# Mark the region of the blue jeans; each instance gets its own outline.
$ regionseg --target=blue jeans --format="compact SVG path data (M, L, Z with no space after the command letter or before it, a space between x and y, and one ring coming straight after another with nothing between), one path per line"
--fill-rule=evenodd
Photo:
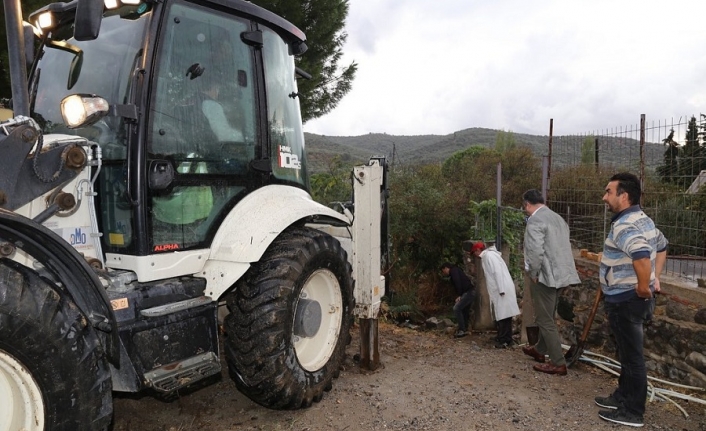
M458 323L458 329L461 331L468 331L469 310L474 300L475 295L475 291L472 289L462 294L459 301L455 303L453 309L456 319Z
M654 298L647 300L643 298L636 297L630 300L618 303L611 303L606 301L604 305L615 340L617 348L617 355L621 365L621 370L618 383L618 387L612 395L614 399L622 403L627 411L640 417L644 416L647 392L647 375L643 350L643 324L652 318L655 302Z

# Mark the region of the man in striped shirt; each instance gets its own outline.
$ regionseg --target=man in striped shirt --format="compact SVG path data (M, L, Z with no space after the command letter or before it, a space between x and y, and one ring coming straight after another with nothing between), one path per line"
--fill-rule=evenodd
M654 309L654 293L660 290L659 278L666 261L666 251L668 242L652 221L640 208L641 186L640 181L634 174L620 173L613 176L606 187L603 199L609 210L615 214L612 219L611 229L605 241L600 269L601 288L605 296L605 308L614 337L621 366L618 388L608 397L595 397L596 404L607 409L599 412L599 417L607 421L635 427L643 427L647 390L647 376L643 348L643 322L650 320Z

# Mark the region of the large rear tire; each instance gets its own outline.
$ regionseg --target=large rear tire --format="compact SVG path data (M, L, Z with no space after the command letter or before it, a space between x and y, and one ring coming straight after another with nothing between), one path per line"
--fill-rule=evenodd
M0 262L0 400L0 431L31 430L102 430L108 427L112 418L112 389L110 372L97 336L74 303L59 293L33 271L8 259Z
M225 318L226 338L225 347L229 368L239 390L256 402L266 407L278 409L295 409L308 406L322 398L323 392L331 388L332 380L338 376L349 334L354 301L351 267L339 242L329 235L315 229L296 227L283 232L271 245L258 263L254 264L226 300L231 313Z

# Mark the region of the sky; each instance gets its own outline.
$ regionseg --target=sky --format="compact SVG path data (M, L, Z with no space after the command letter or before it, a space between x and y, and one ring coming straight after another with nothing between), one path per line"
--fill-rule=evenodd
M304 125L305 132L334 136L354 136L372 133L385 133L393 135L443 135L473 127L480 127L548 136L551 118L554 135L579 134L637 124L644 113L649 124L663 123L706 112L706 0L350 0L345 30L348 35L341 64L358 63L358 70L351 90L333 111Z

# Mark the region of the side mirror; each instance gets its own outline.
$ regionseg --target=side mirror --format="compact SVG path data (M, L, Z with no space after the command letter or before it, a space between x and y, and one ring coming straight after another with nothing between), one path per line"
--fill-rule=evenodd
M75 17L74 38L78 41L85 41L94 40L98 37L102 20L104 4L104 0L78 0Z
M35 38L34 27L30 24L26 22L23 22L23 27L25 50L25 59L28 69L33 63L35 52L34 54Z
M71 62L70 67L68 78L67 86L67 90L71 90L78 80L82 68L83 60L83 51L79 51L74 57Z
M150 190L164 190L168 189L174 180L175 176L175 171L171 162L167 160L154 160L150 162L148 174L148 179Z

